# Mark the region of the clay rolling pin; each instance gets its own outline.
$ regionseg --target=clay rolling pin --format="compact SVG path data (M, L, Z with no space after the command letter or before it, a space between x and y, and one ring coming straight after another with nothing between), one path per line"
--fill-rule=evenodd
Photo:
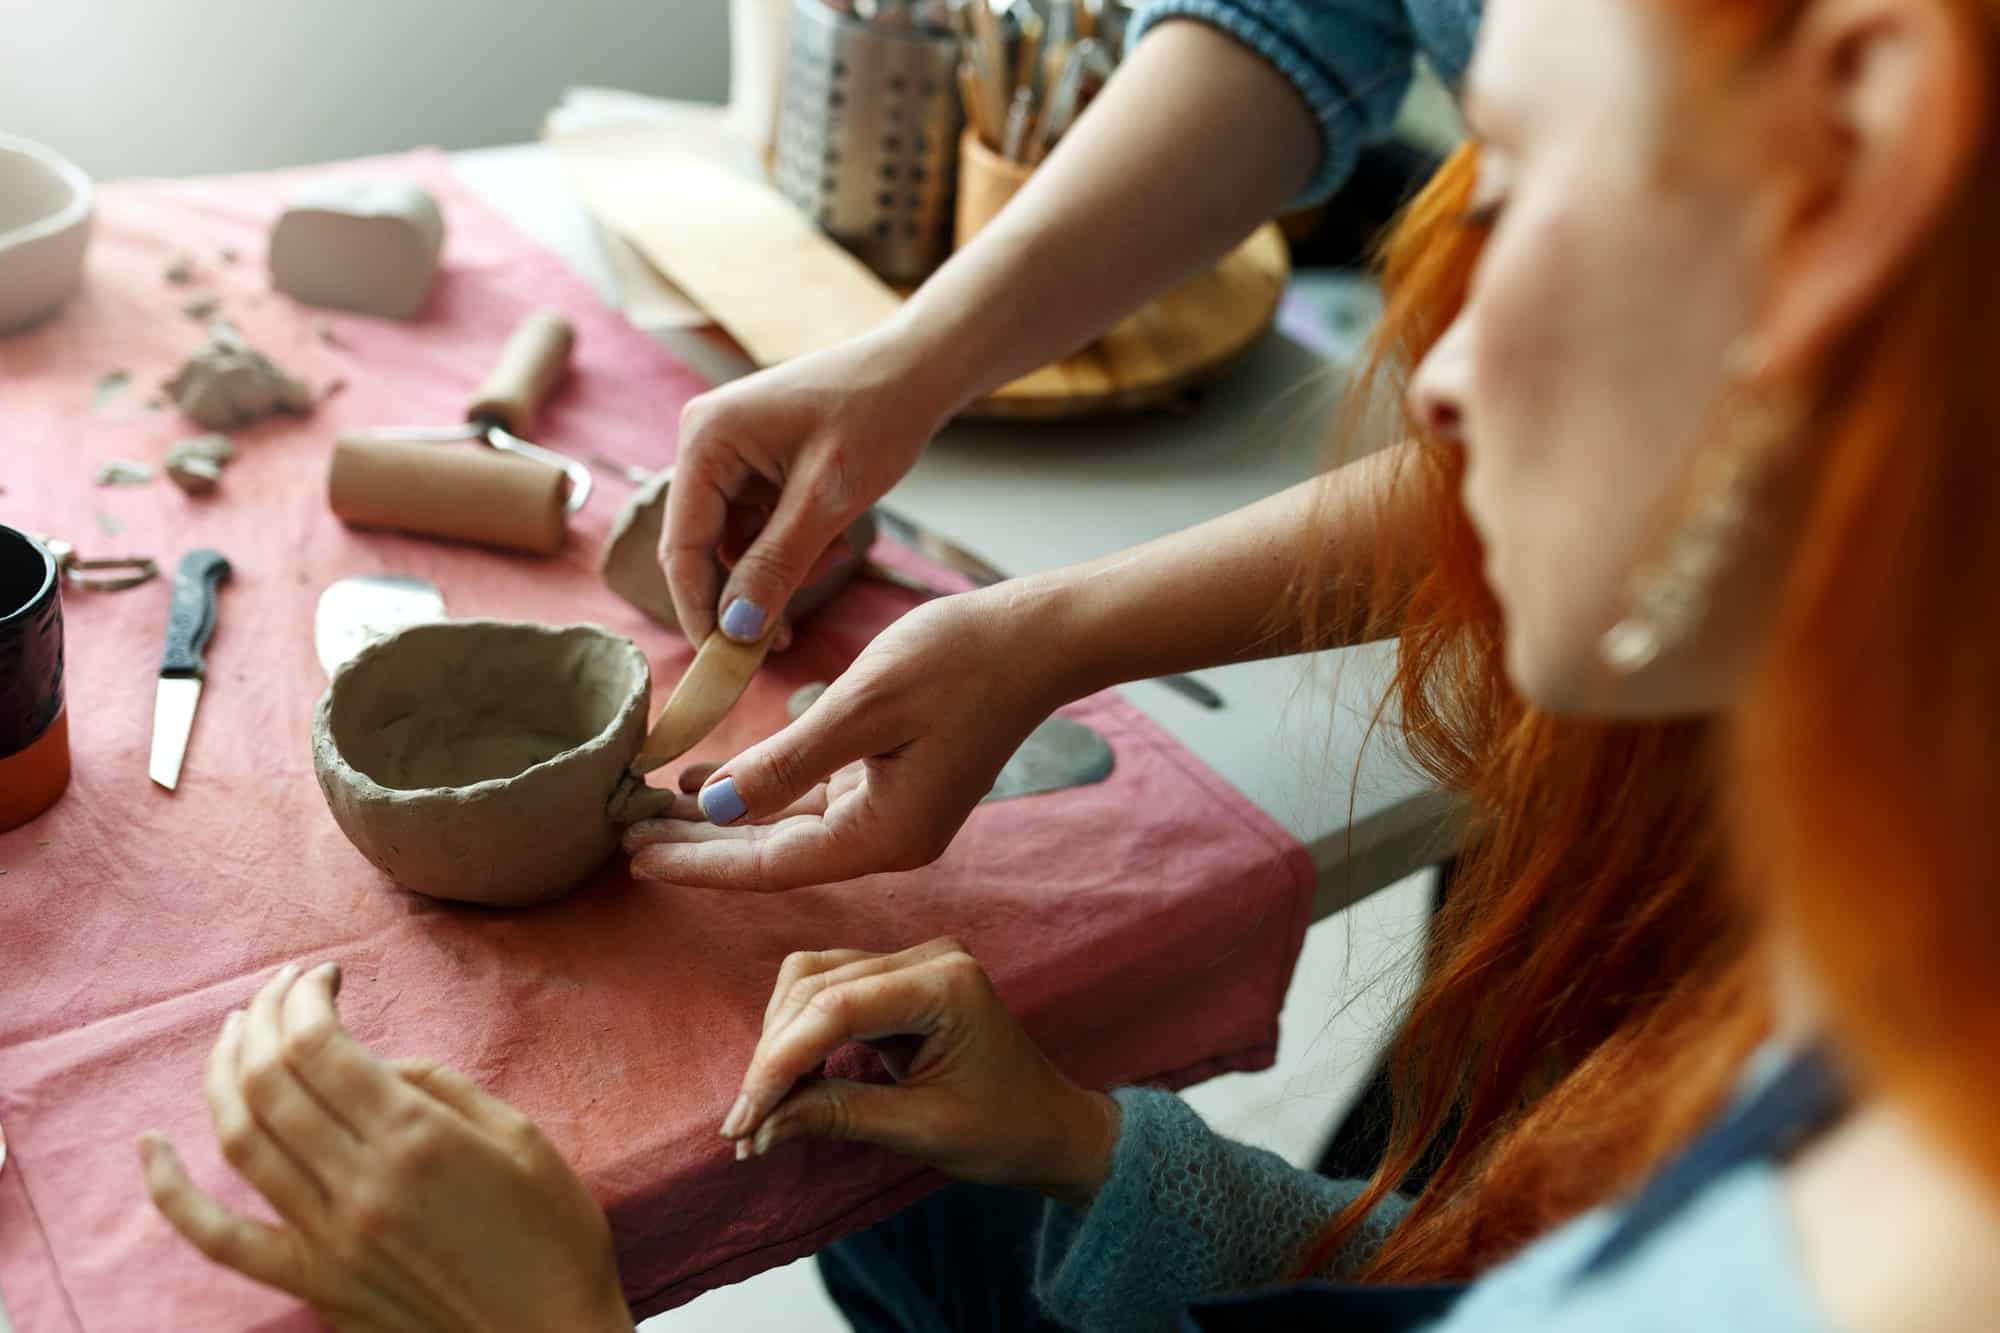
M703 641L692 664L680 680L627 771L639 778L688 752L714 729L739 699L770 648L771 634L752 644L741 644L714 630Z
M564 373L575 335L567 322L553 311L536 311L515 328L492 371L473 394L465 423L441 427L390 428L345 436L337 441L329 468L328 495L333 512L351 525L384 528L542 554L553 554L565 543L567 518L589 495L588 469L519 437ZM483 437L492 449L450 448L451 444Z

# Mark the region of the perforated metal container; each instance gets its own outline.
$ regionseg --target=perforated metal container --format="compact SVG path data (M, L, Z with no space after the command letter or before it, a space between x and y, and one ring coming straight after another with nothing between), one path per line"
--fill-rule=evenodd
M916 285L946 258L951 250L957 138L964 119L955 84L958 50L951 33L914 24L906 28L864 22L819 0L795 0L773 172L780 191L885 280L898 285Z

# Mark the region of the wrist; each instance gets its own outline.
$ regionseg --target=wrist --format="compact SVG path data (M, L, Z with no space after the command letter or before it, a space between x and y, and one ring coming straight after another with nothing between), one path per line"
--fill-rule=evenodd
M1111 1174L1123 1116L1118 1103L1107 1094L1076 1088L1064 1142L1063 1160L1043 1191L1056 1201L1080 1210L1088 1207Z
M1009 580L967 595L985 602L983 619L995 629L995 650L1026 668L1016 677L1027 694L1026 702L1038 719L1103 687L1096 680L1095 663L1103 654L1099 646L1086 641L1090 634L1104 632L1088 622L1088 592L1070 570L1058 570Z

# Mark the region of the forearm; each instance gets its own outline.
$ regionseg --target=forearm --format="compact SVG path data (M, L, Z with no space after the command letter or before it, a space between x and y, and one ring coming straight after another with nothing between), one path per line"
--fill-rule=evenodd
M954 410L1019 376L1082 346L1167 286L1209 264L1297 194L1311 176L1320 151L1320 128L1296 90L1276 69L1228 35L1195 21L1166 22L1136 47L1101 95L1000 216L924 285L905 308L899 327L919 342Z
M1121 682L1357 642L1370 632L1391 633L1393 626L1371 624L1376 588L1406 581L1427 563L1422 525L1395 483L1408 446L1397 446L1186 531L1100 559L999 585L987 594L1003 600L1001 613L1049 645L1043 659L1061 663L1060 694L1072 699ZM1316 546L1323 554L1307 618L1298 583ZM1308 642L1308 618L1319 627L1317 642Z

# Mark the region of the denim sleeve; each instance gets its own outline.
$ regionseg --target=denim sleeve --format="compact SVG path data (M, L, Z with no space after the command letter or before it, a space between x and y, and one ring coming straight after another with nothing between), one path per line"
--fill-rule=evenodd
M1278 1156L1218 1136L1178 1097L1152 1090L1123 1089L1114 1094L1123 1113L1110 1175L1087 1210L1048 1204L1036 1256L1036 1295L1052 1320L1091 1333L1123 1333L1174 1327L1180 1310L1192 1301L1281 1281L1325 1224L1361 1192L1362 1181L1334 1181L1292 1167ZM1407 1208L1404 1200L1391 1198L1369 1218L1321 1276L1339 1278L1359 1266L1379 1246Z
M1300 207L1324 200L1348 180L1362 146L1389 134L1409 85L1418 50L1439 45L1438 62L1453 77L1462 66L1477 20L1477 4L1465 0L1146 0L1133 19L1127 40L1128 48L1159 22L1174 18L1196 19L1221 29L1260 55L1292 83L1320 125L1323 146L1317 171L1293 206ZM1412 7L1423 10L1413 22Z

